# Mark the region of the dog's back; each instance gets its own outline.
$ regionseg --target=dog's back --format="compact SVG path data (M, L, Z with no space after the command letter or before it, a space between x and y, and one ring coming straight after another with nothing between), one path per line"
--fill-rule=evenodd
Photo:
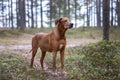
M47 33L37 33L32 39L32 49L34 49L40 47L41 50L46 51L50 51L51 53L51 48L49 38L50 35Z

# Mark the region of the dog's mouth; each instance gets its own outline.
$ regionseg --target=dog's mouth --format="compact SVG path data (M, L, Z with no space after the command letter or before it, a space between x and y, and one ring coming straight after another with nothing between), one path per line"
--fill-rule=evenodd
M73 23L70 23L70 26L67 28L71 29L73 27Z

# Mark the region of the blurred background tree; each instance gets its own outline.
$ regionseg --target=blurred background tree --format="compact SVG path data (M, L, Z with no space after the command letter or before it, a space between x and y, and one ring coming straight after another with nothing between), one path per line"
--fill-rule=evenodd
M67 17L71 18L75 25L74 27L84 27L82 26L88 27L92 26L99 27L103 26L103 14L102 16L103 9L102 11L103 5L103 0L0 0L0 27L3 28L16 28L20 29L27 28L35 28L54 27L54 22L55 18L60 17L66 16ZM109 22L110 26L120 26L120 1L118 0L108 0L110 1L109 6L110 4L109 15L110 13L109 18L110 18Z

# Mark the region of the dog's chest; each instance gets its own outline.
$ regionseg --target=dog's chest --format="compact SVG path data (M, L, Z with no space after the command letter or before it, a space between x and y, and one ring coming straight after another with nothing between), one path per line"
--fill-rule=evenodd
M66 43L65 40L61 40L60 42L59 40L59 48L60 50L65 47Z
M64 46L64 44L60 44L59 47L60 51Z

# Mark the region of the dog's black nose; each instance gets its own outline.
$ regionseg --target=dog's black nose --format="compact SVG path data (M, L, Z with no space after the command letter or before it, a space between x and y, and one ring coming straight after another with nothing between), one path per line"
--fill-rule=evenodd
M73 23L71 23L71 26L73 26Z
M70 28L74 27L73 26L73 23L70 23L69 29Z

